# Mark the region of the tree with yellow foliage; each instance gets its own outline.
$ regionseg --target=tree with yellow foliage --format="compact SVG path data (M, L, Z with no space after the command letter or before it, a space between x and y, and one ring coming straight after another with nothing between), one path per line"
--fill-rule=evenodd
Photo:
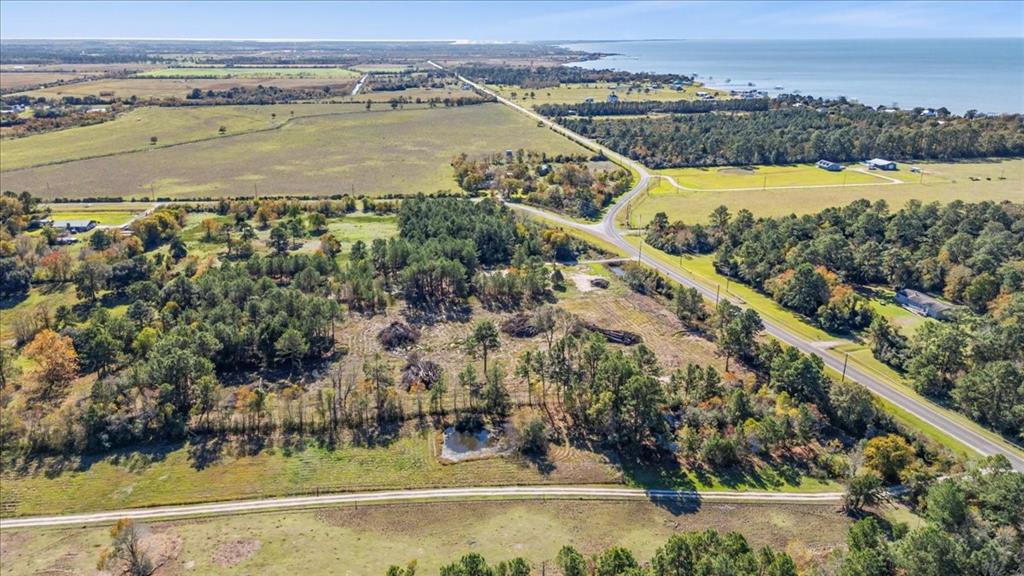
M78 355L70 338L66 336L62 336L51 330L45 329L36 334L32 341L25 347L24 354L38 364L36 375L39 381L44 384L46 393L51 392L54 388L68 384L77 377L79 369Z

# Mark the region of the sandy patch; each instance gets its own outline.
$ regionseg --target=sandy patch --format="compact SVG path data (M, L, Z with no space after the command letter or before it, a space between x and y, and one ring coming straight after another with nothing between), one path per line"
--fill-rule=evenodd
M580 272L576 273L572 273L570 277L579 292L589 292L599 289L592 284L590 280L601 278L600 276L591 275Z
M261 548L261 540L250 538L236 540L222 544L213 552L212 558L212 562L217 565L223 567L231 567L251 558Z

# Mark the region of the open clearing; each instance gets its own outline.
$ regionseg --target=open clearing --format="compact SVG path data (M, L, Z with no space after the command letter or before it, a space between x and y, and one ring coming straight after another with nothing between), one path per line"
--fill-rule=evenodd
M556 87L532 88L525 88L515 85L487 85L500 95L525 106L535 106L543 104L559 104L582 103L587 98L591 98L596 102L604 102L611 93L617 94L620 102L696 100L698 91L722 95L726 93L699 86L687 86L678 91L664 86L659 89L630 89L628 84L618 84L606 82L584 84L562 84ZM516 98L511 96L516 92Z
M260 195L401 194L456 189L449 161L458 153L485 154L520 148L556 154L588 154L587 150L497 103L449 108L358 111L327 116L296 118L280 129L225 137L177 146L4 172L5 189L28 190L41 197L137 196L188 197L253 195L256 186Z
M469 552L481 553L491 563L522 555L539 573L543 562L549 570L561 545L571 544L587 557L613 545L627 546L644 562L675 532L713 529L741 532L755 549L767 545L790 552L801 567L813 565L842 544L849 520L828 506L690 504L678 506L639 501L608 502L586 501L482 501L435 504L403 504L348 507L289 513L272 513L154 523L145 544L166 560L160 574L196 573L201 574L384 574L388 566L417 560L418 573L436 574L440 567ZM6 574L17 575L59 571L68 574L92 574L100 548L109 544L108 528L102 527L3 532L1 539Z
M670 221L681 220L687 223L705 223L713 210L720 205L726 205L733 213L745 207L757 217L774 217L787 215L815 213L832 206L842 206L861 198L872 201L885 200L892 209L898 209L910 200L949 202L955 200L978 202L983 200L1024 202L1024 159L1011 159L974 162L942 163L918 163L925 171L923 178L906 170L885 173L885 175L906 181L901 185L857 186L770 190L718 191L709 190L691 191L680 190L663 181L658 183L632 205L632 225L648 222L657 212L666 212ZM709 175L707 185L716 188L727 187L715 184L713 175ZM723 175L726 183L746 176ZM823 176L829 173L819 170Z
M57 86L29 91L22 94L35 98L39 97L57 99L67 96L81 97L94 96L105 98L118 98L127 100L133 96L143 100L153 98L185 98L193 89L222 91L237 87L273 86L284 89L293 88L320 88L330 86L341 91L354 85L356 76L344 77L288 77L266 78L233 77L215 78L151 78L143 77L112 79L103 79Z
M87 158L134 151L155 149L187 142L214 139L278 127L297 117L330 114L358 113L363 111L359 106L348 104L280 104L260 106L149 107L134 109L108 122L4 140L3 153L0 157L0 170L5 171ZM150 144L153 136L158 138L157 144ZM219 129L223 126L227 131L221 136Z
M704 190L715 190L739 188L750 188L817 185L872 184L880 184L888 181L871 173L858 171L856 165L852 166L841 172L833 172L820 169L813 165L802 164L787 166L719 167L709 168L680 168L659 170L655 173L671 177L681 186Z
M80 74L57 72L18 72L2 71L0 74L0 92L7 92L19 90L38 85L47 84L58 82L64 82L80 78Z
M137 77L164 78L195 78L199 77L234 78L257 78L261 79L292 78L352 78L358 76L358 72L346 68L330 67L182 67L149 70L136 75Z

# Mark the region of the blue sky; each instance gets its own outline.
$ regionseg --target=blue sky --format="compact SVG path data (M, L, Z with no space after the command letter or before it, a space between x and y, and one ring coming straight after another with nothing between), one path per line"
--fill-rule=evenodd
M0 38L212 38L235 39L459 39L479 41L503 41L674 38L860 38L989 37L1024 36L1024 2L885 2L877 1L855 2L703 2L370 2L25 2L0 0Z

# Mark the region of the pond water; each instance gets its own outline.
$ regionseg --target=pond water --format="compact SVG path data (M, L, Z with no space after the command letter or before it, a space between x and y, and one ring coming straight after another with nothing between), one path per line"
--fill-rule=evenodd
M609 266L610 271L616 276L620 278L625 275L625 270L620 266Z
M456 462L472 458L477 458L502 454L509 451L493 429L485 427L478 430L461 432L452 427L447 427L444 432L441 457L443 460Z

